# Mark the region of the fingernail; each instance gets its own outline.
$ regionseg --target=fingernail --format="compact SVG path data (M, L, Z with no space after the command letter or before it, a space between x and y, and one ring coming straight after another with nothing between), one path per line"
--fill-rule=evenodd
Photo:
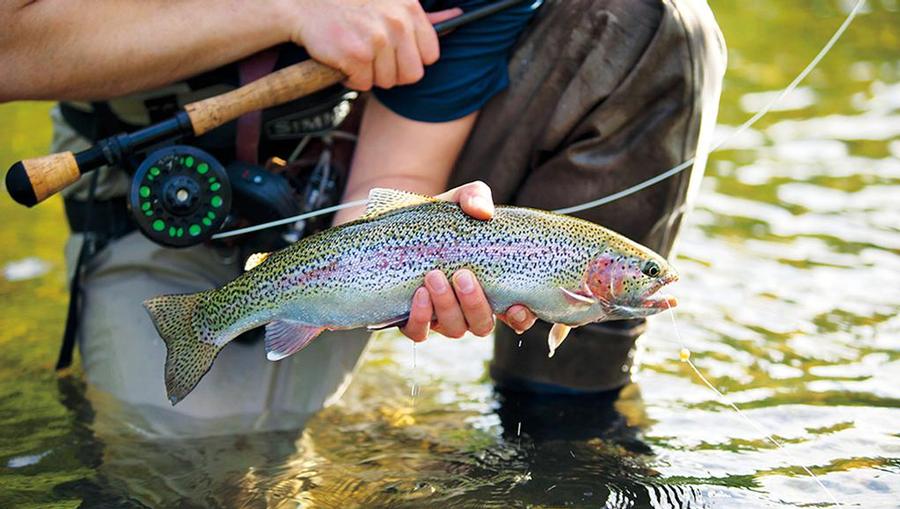
M448 291L448 287L445 278L441 274L437 273L430 273L426 275L426 279L429 281L431 289L440 294L446 293Z
M517 309L512 313L512 317L514 321L519 322L524 322L527 318L527 314L525 310L520 308L518 309Z
M415 292L413 300L413 304L418 307L426 307L428 304L428 296L427 289L423 288L420 288Z
M474 278L470 272L466 271L461 271L456 274L454 278L456 283L457 288L464 294L468 294L472 293L475 289L475 282Z

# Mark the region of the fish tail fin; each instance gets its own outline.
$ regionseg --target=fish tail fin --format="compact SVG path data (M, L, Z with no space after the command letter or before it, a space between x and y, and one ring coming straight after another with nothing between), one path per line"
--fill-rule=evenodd
M165 369L165 384L169 401L174 405L180 401L193 390L200 380L209 371L222 346L203 341L201 332L207 321L200 305L201 297L206 291L192 294L170 295L159 296L145 300L143 304L147 310L157 331L165 343L167 350ZM197 323L204 324L200 327L195 327Z

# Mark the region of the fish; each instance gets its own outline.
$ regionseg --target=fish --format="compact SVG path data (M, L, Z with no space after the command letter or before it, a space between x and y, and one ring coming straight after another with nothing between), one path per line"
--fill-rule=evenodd
M571 328L594 322L645 317L676 306L677 300L656 292L679 277L664 257L618 233L588 221L543 210L497 205L493 218L486 221L470 217L455 203L397 190L377 188L370 192L365 213L357 220L319 232L278 251L254 255L248 261L245 272L219 288L188 294L156 296L143 303L166 346L165 385L169 401L174 405L186 397L209 370L221 349L239 334L264 325L267 359L277 361L304 349L323 331L362 328L379 329L403 324L409 316L413 293L423 285L425 274L438 268L448 274L469 268L479 280L493 311L500 314L516 303L526 306L540 319L554 324L548 339L551 358Z

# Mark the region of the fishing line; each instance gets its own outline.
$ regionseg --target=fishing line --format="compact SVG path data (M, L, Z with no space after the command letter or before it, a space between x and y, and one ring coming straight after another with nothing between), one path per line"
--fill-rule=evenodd
M418 394L419 390L418 384L415 379L415 376L417 372L417 344L414 340L412 343L412 362L413 382L411 387L411 391L410 395L413 400L413 406L415 406L415 400Z
M219 239L253 232L273 227L292 223L306 219L352 207L363 205L367 203L368 199L361 199L316 210L290 217L266 223L219 233L212 236L213 239Z
M677 324L674 311L666 300L666 306L669 312L676 338L681 346L679 354L679 359L690 367L695 375L716 395L720 403L724 403L732 409L745 421L766 438L769 442L773 444L790 459L783 444L767 432L765 428L740 409L736 404L731 401L708 380L691 360L691 352L685 345L684 341ZM834 505L842 507L835 497L813 472L809 468L804 465L799 465L802 470L812 478L821 489L831 500Z
M706 153L712 153L734 139L748 129L769 112L797 87L831 50L847 29L860 11L866 0L858 0L842 23L822 48L804 69L798 74L796 78L775 97L734 131L712 146ZM690 158L665 172L622 190L598 199L569 207L553 210L557 213L569 214L601 206L636 193L667 179L689 168L694 162L696 158ZM368 200L362 199L316 210L295 216L254 226L219 233L212 236L213 240L249 233L298 221L365 204Z

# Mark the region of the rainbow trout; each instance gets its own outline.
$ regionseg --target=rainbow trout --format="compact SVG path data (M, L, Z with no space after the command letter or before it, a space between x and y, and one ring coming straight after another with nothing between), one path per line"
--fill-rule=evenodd
M649 316L675 305L674 298L655 295L658 290L678 277L663 257L623 236L587 221L536 209L498 206L492 221L479 221L466 215L456 204L400 191L376 189L370 193L367 211L360 219L310 236L276 253L251 257L255 266L222 287L193 294L157 296L143 302L167 348L165 379L168 396L173 405L185 397L209 369L221 348L241 333L265 324L265 346L269 360L279 360L302 349L324 330L368 327L374 329L401 324L408 317L413 293L423 284L425 273L437 268L449 274L466 267L477 276L494 311L500 314L514 304L524 304L543 320L556 324L549 335L550 355L561 344L570 328L592 322Z

